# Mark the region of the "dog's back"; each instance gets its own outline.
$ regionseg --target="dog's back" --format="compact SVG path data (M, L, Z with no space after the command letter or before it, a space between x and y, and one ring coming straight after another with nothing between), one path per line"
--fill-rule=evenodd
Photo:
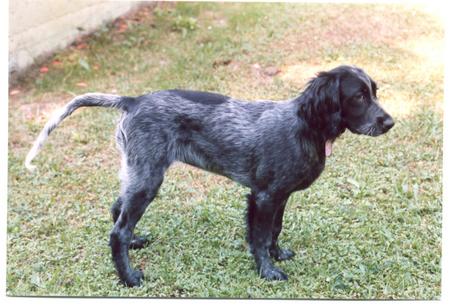
M279 121L280 114L284 112L286 105L270 101L250 102L237 100L214 93L179 90L163 90L135 98L134 107L127 112L122 119L120 125L127 137L127 143L123 150L126 155L129 151L135 153L138 148L145 147L147 151L165 151L155 156L162 155L194 166L226 176L235 180L246 186L250 185L250 170L258 157L258 147L262 147L267 134L275 134L287 123Z

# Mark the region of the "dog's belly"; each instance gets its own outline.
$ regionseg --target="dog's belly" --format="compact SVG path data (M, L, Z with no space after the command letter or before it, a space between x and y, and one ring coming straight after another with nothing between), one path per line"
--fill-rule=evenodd
M235 154L225 149L219 149L215 151L210 151L210 148L204 148L191 143L189 144L180 145L177 154L177 160L195 167L226 177L243 185L249 187L251 186L248 169L249 164L246 158Z
M220 165L211 164L211 162L206 163L208 164L201 163L197 160L186 160L182 162L190 165L212 173L222 176L226 177L244 186L248 187L252 187L248 174L245 172L238 172L231 170L231 171L226 169Z

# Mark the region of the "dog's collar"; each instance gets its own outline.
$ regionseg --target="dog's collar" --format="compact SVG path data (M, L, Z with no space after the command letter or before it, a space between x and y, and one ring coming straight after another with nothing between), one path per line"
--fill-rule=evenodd
M326 140L325 145L325 153L326 157L327 157L331 156L332 152L333 144L333 140Z

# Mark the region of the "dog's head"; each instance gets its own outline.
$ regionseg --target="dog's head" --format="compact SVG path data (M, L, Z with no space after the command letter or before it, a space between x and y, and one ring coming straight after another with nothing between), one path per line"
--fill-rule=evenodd
M385 133L394 126L394 122L391 116L382 109L377 100L377 85L362 69L352 66L340 66L332 70L319 73L316 78L312 79L304 92L304 99L300 106L299 113L303 115L308 122L324 131L327 139L333 139L343 133L347 127L352 133L374 136L378 136Z

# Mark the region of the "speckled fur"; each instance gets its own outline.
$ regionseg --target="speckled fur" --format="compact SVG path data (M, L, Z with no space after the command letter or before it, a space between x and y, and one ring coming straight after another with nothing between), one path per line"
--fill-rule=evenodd
M122 155L120 196L112 207L114 226L109 237L113 260L121 280L128 286L139 285L143 277L142 273L131 268L128 256L128 248L141 248L145 240L133 236L133 230L150 202L154 199L161 184L166 170L173 161L180 161L225 176L249 188L247 220L249 247L254 256L259 274L268 280L285 280L288 276L272 264L271 257L277 260L289 259L295 254L289 250L279 248L277 241L282 228L282 219L287 199L292 192L306 188L314 182L325 167L325 143L333 141L348 128L353 132L375 136L384 133L393 126L392 118L378 105L376 97L376 84L360 69L349 66L342 66L328 72L322 72L308 84L305 90L299 97L281 102L267 101L249 102L211 93L179 90L165 90L137 97L123 97L98 94L88 94L75 98L64 111L48 122L27 158L28 166L52 129L79 106L100 106L117 108L124 111L116 133L117 144ZM362 95L368 96L364 101Z

